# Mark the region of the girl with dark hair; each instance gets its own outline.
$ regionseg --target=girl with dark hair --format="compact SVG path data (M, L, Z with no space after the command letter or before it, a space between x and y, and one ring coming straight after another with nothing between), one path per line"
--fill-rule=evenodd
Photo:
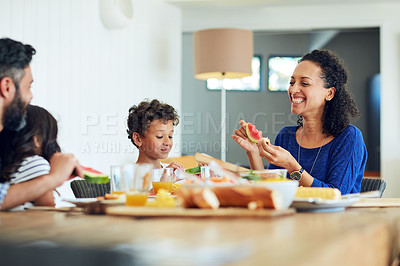
M290 178L299 181L300 186L311 187L328 187L337 188L344 194L360 192L361 184L367 158L367 152L360 130L350 124L351 120L359 116L359 112L354 101L346 87L348 76L347 72L342 62L333 52L326 50L314 50L301 58L291 77L288 93L291 105L291 112L299 115L298 125L283 128L278 134L275 140L275 146L261 141L257 145L248 140L245 130L246 122L240 121L241 127L232 138L246 151L252 169L263 169L262 157L270 163L268 168L286 168L290 174Z
M152 164L154 168L171 168L184 170L183 166L175 162L168 165L161 164L160 160L166 159L173 146L173 140L174 126L178 125L179 121L178 115L175 109L171 106L155 99L151 101L143 101L138 105L132 106L129 110L129 115L127 121L128 131L127 129L128 137L139 150L139 155L137 163L148 163Z
M60 148L57 142L57 135L58 133L57 122L53 116L46 110L38 106L28 105L26 115L26 124L24 128L17 132L16 131L4 130L0 135L1 157L2 163L1 176L2 182L7 181L12 185L30 180L34 178L49 174L50 170L49 160L55 152L60 152ZM51 190L42 196L34 200L34 205L41 206L54 206L53 192Z

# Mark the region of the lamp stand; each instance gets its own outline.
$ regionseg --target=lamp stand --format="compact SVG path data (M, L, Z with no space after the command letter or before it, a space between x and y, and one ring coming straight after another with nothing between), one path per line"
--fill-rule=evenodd
M221 159L222 161L226 161L226 90L224 86L224 80L222 77L221 82ZM223 75L225 74L224 72Z

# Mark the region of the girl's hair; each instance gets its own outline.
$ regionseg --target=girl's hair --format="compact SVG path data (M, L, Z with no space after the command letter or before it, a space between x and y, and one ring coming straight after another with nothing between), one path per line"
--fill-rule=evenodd
M354 101L346 85L348 78L348 73L341 59L334 53L328 50L315 50L303 56L299 61L299 63L305 61L310 61L318 65L321 70L321 77L324 82L324 87L328 89L332 87L336 89L334 97L330 101L326 101L322 117L323 129L323 133L328 133L335 137L336 137L350 124L351 120L360 116L360 114ZM302 116L299 116L297 123L301 127L303 123Z
M53 116L46 110L38 106L28 105L26 113L26 124L24 128L17 132L4 129L0 134L1 156L1 162L2 164L0 181L9 181L12 173L16 172L24 159L30 156L39 155L49 161L53 154L60 151L60 148L57 142L57 135L58 133L57 122ZM36 148L34 142L34 135L38 140L40 145L40 149Z
M162 120L165 122L172 121L174 126L179 125L179 117L176 111L171 105L165 104L155 99L150 102L148 101L143 101L138 105L132 106L129 110L129 115L127 121L128 130L127 131L129 140L130 138L132 142L137 148L137 146L132 138L132 133L137 132L140 136L144 136L151 122L155 120Z

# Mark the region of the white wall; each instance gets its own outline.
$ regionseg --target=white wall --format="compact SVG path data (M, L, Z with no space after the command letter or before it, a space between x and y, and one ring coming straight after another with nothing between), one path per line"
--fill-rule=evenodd
M110 165L123 163L128 160L135 161L138 153L126 136L126 120L129 107L138 103L145 98L158 98L174 106L180 113L181 97L181 12L177 7L165 3L161 0L133 0L134 15L130 25L124 29L108 30L102 24L99 13L99 0L0 0L0 37L9 37L30 44L38 51L33 58L32 69L34 77L33 93L34 97L33 103L47 108L59 121L59 141L64 152L73 152L83 165L87 165L108 173ZM179 144L170 156L179 155ZM175 142L180 144L180 136L178 127Z
M200 29L220 27L236 27L254 30L283 30L298 31L314 29L326 29L368 27L381 27L381 72L382 76L381 83L381 175L388 183L384 197L400 197L400 177L399 173L400 157L400 66L400 19L398 15L400 8L400 3L387 3L383 4L379 3L349 4L300 6L270 7L257 6L253 7L243 7L185 8L183 12L183 32L190 32Z

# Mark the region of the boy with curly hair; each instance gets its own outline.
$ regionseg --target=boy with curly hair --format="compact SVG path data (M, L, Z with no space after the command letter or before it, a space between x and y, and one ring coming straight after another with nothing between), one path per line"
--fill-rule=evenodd
M127 121L128 131L127 129L128 137L139 150L138 164L143 163L148 163L152 164L154 168L171 168L184 170L183 166L175 162L168 165L162 164L159 160L166 159L173 146L173 140L174 126L178 125L179 121L179 117L175 109L169 105L161 102L154 98L152 101L143 101L138 105L132 106L129 110L129 115Z

